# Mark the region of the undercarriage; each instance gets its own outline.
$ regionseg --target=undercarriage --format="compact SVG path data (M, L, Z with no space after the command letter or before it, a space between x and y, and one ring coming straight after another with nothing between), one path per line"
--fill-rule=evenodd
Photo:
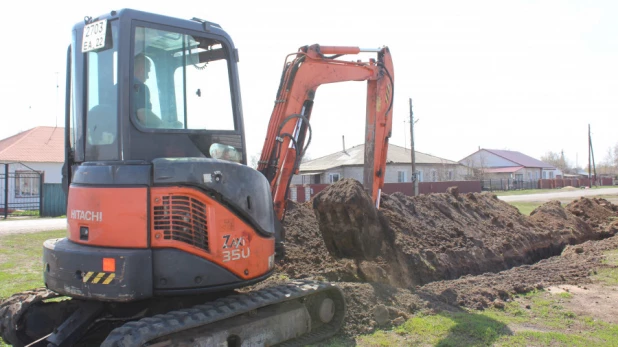
M254 346L259 345L302 346L322 340L335 334L342 324L345 313L345 303L342 292L339 288L327 283L307 281L296 281L245 293L234 291L205 295L174 297L160 297L127 303L93 301L66 298L44 288L15 294L0 305L0 333L5 342L15 346L154 346Z

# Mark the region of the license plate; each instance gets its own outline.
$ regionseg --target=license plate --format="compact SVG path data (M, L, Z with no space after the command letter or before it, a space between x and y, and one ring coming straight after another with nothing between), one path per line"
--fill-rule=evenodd
M105 47L107 28L107 20L105 19L103 20L97 21L89 24L84 27L82 43L82 53L85 52L94 51Z

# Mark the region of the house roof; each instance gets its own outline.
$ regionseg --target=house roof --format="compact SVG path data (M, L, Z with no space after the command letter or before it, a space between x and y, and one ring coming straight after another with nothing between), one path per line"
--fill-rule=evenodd
M364 143L348 149L344 152L340 151L315 159L302 163L299 170L301 174L308 172L320 172L331 168L343 166L362 166L364 163ZM411 150L391 144L389 144L387 158L387 164L411 164ZM460 165L456 162L431 155L415 151L415 160L416 164L441 164Z
M554 168L554 166L531 157L517 151L502 150L484 149L487 151L494 154L504 158L517 164L525 167L540 168Z
M11 162L49 162L60 163L64 162L64 128L58 127L39 126L22 132L10 137L0 140L0 161Z
M511 173L516 172L524 168L523 166L517 166L515 167L507 167L491 168L487 168L483 170L483 172L488 173Z
M479 149L478 151L464 158L459 161L461 163L465 161L468 158L482 151L488 152L512 162L517 165L530 168L534 168L555 169L553 165L549 164L526 155L520 152L516 151L503 150L485 149Z

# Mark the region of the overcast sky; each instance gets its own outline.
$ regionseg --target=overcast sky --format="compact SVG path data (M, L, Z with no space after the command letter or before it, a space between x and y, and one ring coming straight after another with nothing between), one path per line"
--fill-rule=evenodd
M285 57L303 45L312 44L370 47L390 46L395 72L395 96L392 144L409 147L409 98L413 99L416 150L452 160L459 160L481 148L515 150L539 158L548 151L563 151L570 163L586 166L588 158L588 123L591 127L596 163L602 161L610 147L618 142L618 1L518 1L330 1L297 2L283 1L204 1L182 2L128 0L86 1L40 2L14 2L1 23L4 46L2 57L2 117L0 139L39 125L63 125L66 52L70 40L72 26L83 18L126 7L184 18L199 17L219 24L230 34L240 53L239 68L249 156L261 150ZM313 138L308 153L316 158L341 149L344 135L347 148L363 143L366 82L346 82L319 87L312 115Z

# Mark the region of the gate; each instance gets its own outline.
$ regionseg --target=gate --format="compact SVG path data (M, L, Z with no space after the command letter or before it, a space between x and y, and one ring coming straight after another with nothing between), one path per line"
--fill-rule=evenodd
M41 173L33 170L22 164L4 164L4 172L0 174L0 215L5 219L9 216L40 216L42 206L43 178ZM15 165L15 169L12 173L9 169L9 165Z
M63 188L62 184L44 183L43 186L43 205L41 209L41 217L56 217L66 215L66 210L67 198Z

